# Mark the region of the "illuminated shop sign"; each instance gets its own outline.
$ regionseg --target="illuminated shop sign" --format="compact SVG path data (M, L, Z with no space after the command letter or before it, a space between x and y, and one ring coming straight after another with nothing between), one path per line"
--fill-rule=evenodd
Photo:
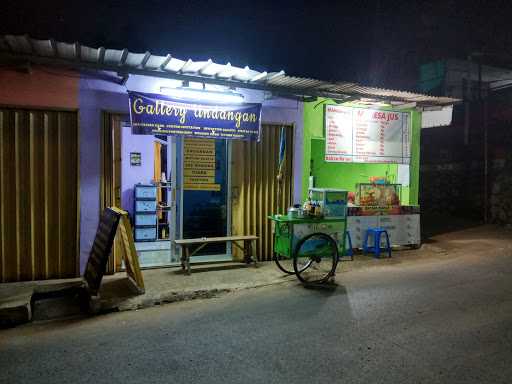
M325 109L325 129L326 135L325 160L329 162L384 163L410 164L411 154L411 137L410 116L408 112L376 110L333 105L327 105Z
M216 104L174 99L158 94L141 93L128 91L132 130L134 134L151 135L171 135L201 138L224 139L259 140L260 134L260 126L261 104L252 103L230 104Z

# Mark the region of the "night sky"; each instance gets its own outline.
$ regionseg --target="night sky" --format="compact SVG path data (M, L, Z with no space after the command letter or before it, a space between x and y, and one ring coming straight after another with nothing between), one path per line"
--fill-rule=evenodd
M277 71L283 69L288 74L330 80L356 81L364 84L415 90L419 65L429 61L451 57L465 58L472 52L486 52L489 57L507 64L511 61L506 53L512 53L512 2L506 1L324 1L179 1L152 1L148 0L113 2L91 0L87 2L61 1L3 1L1 7L0 34L25 34L38 38L51 38L69 42L78 41L85 45L127 49L140 52L148 50L155 54L170 54L181 59L205 60L211 58L217 62L250 67L259 70Z

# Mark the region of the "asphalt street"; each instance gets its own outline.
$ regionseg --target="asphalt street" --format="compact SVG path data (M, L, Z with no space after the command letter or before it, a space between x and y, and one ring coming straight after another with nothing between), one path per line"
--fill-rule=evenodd
M0 332L0 383L331 383L512 383L512 255L508 247L503 252L467 254L445 259L441 256L413 262L338 273L336 289L306 289L295 283L243 291L207 300L199 300L89 318L28 325Z

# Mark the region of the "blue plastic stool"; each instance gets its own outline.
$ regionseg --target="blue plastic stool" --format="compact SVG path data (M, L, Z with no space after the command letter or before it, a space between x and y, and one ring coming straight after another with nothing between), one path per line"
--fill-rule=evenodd
M391 248L390 243L389 236L386 229L377 227L375 228L368 228L366 232L365 237L363 244L363 250L365 254L369 252L374 253L376 258L380 258L380 253L381 249L380 244L381 234L385 234L387 246L386 249L388 253L388 257L391 257ZM368 240L370 233L373 234L373 239L374 245L369 247L368 244Z
M354 254L352 244L351 236L349 231L346 231L345 233L345 237L348 242L348 248L345 249L345 254L342 256L350 256L350 260L353 261L354 259ZM345 245L347 244L346 242Z

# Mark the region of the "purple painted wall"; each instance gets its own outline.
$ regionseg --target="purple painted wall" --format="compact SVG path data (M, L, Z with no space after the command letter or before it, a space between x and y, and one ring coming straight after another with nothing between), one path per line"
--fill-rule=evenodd
M124 88L107 81L93 79L83 76L80 81L79 94L80 136L80 273L83 274L88 256L90 251L97 227L99 218L100 186L100 153L101 149L100 134L102 116L100 111L107 110L121 112L128 112L128 100Z
M100 187L100 136L102 111L108 111L120 113L128 113L127 89L145 92L160 93L160 87L175 87L182 84L174 80L161 79L144 76L130 76L125 86L118 85L107 79L103 79L83 73L80 80L79 95L80 127L80 273L83 274L98 224L99 217ZM285 124L293 124L295 128L294 150L297 154L302 153L303 114L302 103L293 100L279 99L273 99L265 100L266 93L259 91L238 89L245 97L247 102L258 102L263 103L262 116L262 123ZM148 176L140 174L134 177L124 174L138 167L129 167L129 149L128 156L124 155L123 168L128 164L128 170L124 169L122 177L124 186L121 199L130 199L127 189L132 188L134 183ZM294 174L294 201L298 202L301 195L302 165L302 156L294 156L293 170ZM132 209L132 202L123 202L123 208ZM143 155L143 168L149 158ZM152 177L153 169L151 160L149 169ZM105 78L113 74L103 73ZM153 140L151 135L151 149ZM132 145L127 143L127 148ZM136 140L144 140L137 137Z
M155 138L152 136L132 135L131 131L131 127L127 126L122 128L121 151L121 169L121 194L122 208L133 215L134 193L134 185L137 183L147 184L151 182L153 178L154 162L154 144ZM141 166L130 166L130 152L141 152Z

